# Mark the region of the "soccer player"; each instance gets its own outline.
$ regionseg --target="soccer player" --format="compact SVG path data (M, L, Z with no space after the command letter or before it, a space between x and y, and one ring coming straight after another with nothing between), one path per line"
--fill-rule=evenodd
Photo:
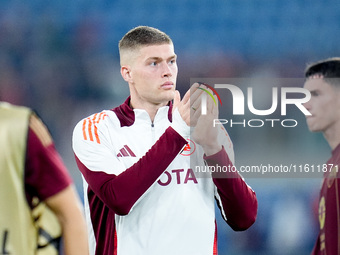
M79 198L73 187L71 179L60 157L55 148L51 137L46 127L33 111L28 108L9 104L4 102L0 102L0 138L1 142L0 169L0 254L17 255L58 255L62 238L62 244L65 255L81 255L88 254L87 234L85 221L81 208Z
M309 110L312 116L307 116L307 121L308 127L311 132L322 132L332 150L332 156L327 162L328 168L324 176L319 199L319 215L320 231L315 245L312 254L336 255L340 255L340 185L339 187L340 146L340 58L331 58L314 63L307 67L305 74L306 79L304 87L311 92L311 100L305 104L306 109Z
M214 205L215 197L226 222L235 230L245 230L254 223L257 213L257 200L254 192L236 172L227 172L213 173L200 178L193 166L207 164L214 167L231 166L233 158L232 144L225 130L220 128L212 128L213 118L217 118L218 110L210 96L207 100L207 115L202 115L199 109L202 90L198 89L198 83L184 95L182 101L176 88L177 68L176 56L172 40L163 32L155 28L140 26L129 31L119 42L119 46L122 76L129 86L130 95L123 104L111 110L105 110L82 120L76 125L73 135L73 146L78 166L83 176L84 182L86 216L88 224L91 255L160 255L210 255L217 254L217 232Z

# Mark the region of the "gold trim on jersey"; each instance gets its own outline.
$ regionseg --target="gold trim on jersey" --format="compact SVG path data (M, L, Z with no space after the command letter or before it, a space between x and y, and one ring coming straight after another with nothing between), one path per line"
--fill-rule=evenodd
M46 147L52 144L52 138L47 128L39 118L34 114L32 114L30 118L29 125L29 126L31 129L37 136L43 145Z

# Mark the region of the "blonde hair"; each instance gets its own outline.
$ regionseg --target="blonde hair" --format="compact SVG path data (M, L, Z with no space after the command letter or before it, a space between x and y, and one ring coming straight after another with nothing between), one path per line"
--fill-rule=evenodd
M171 38L165 33L155 28L147 26L139 26L134 28L127 32L119 42L119 51L121 66L125 61L122 59L128 59L136 53L134 51L138 49L143 46L157 45L166 44L173 44Z

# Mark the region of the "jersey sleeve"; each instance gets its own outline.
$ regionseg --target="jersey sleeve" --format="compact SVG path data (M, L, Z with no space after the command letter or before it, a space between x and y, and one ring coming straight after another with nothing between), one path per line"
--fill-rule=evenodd
M222 150L215 154L210 156L205 156L204 159L209 166L231 166L227 168L232 171L220 172L213 172L212 175L216 189L215 196L223 217L233 230L244 230L250 227L255 221L257 214L257 200L255 192L248 186L241 175L237 171L233 171L234 161L233 145L226 130L222 127L220 134L221 134L220 138L223 142Z
M91 190L100 198L103 203L119 215L124 215L128 214L134 205L159 177L187 143L185 139L175 131L172 127L168 127L164 133L143 157L130 167L126 168L119 160L114 152L106 129L104 125L94 125L99 143L84 138L83 127L82 121L74 128L73 139L73 147L78 167Z
M25 168L25 187L26 193L29 203L31 203L33 197L37 197L41 200L45 200L61 191L67 187L73 182L60 156L55 147L54 143L50 134L46 127L43 123L34 113L30 118L28 134Z

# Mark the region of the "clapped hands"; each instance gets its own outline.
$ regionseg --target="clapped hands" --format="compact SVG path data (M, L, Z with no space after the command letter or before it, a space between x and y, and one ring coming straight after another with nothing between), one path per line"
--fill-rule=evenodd
M182 100L178 91L175 92L173 110L178 109L182 119L184 120L187 125L193 129L191 136L192 140L203 147L205 154L209 156L216 153L222 149L222 145L218 141L218 127L214 127L214 120L218 118L218 107L216 95L206 86L204 84L194 83L191 88L187 91Z

